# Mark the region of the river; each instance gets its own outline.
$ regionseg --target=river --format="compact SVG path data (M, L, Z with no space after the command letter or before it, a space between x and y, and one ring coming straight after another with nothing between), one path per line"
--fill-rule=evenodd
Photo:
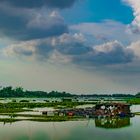
M140 130L139 132L140 124L140 116L136 116L132 118L114 119L116 118L108 119L94 119L82 121L76 121L56 122L42 122L26 121L22 121L10 123L5 123L1 122L0 125L0 140L140 140ZM133 106L132 109L133 112L137 112L140 110L140 106Z
M58 122L41 122L25 121L15 122L11 124L9 123L3 124L5 123L0 123L0 140L139 140L140 138L140 134L139 130L140 126L140 117L138 116L134 116L136 117L126 120L122 120L122 122L126 122L121 124L121 121L115 120L111 121L108 123L104 120L96 120L78 121Z

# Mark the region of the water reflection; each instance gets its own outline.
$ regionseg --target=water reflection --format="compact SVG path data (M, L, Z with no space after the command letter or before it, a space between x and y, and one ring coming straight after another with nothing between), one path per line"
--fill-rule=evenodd
M27 135L23 135L17 136L11 139L12 140L51 140L51 139L46 133L38 132L36 133L32 136Z
M121 118L118 117L114 118L99 118L101 119L97 118L95 120L95 125L96 127L107 128L112 128L110 129L115 128L119 128L126 127L130 126L130 118L129 117L125 118Z
M116 118L94 119L87 120L81 121L76 121L56 122L41 122L27 121L23 121L13 122L12 124L8 123L4 125L1 121L0 126L0 140L94 140L124 140L139 140L140 134L139 132L140 124L139 122L140 118L139 116L136 116L132 118ZM124 128L122 129L113 129L115 128ZM107 129L101 129L104 128L110 128L109 130ZM134 125L129 125L132 124Z

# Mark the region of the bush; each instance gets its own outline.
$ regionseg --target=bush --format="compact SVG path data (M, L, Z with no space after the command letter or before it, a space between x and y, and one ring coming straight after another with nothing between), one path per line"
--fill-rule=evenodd
M26 103L30 101L28 100L20 100L20 102L25 102L23 103L27 102Z

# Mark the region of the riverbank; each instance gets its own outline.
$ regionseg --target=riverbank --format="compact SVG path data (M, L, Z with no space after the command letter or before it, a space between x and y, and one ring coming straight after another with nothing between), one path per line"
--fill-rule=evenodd
M82 117L74 116L70 117L64 116L63 117L57 116L50 116L34 115L28 115L18 114L14 114L14 117L12 116L13 114L9 114L5 113L7 114L0 114L2 116L6 116L10 118L0 118L0 122L9 123L20 121L29 121L44 122L54 122L69 121L79 121L86 120L86 118Z
M33 102L27 101L22 99L23 102L16 102L0 103L0 122L9 122L22 121L26 120L31 121L50 122L68 121L73 121L82 120L86 119L86 116L82 117L76 116L61 116L57 115L53 116L42 115L42 112L44 112L40 109L46 109L43 111L47 111L47 109L63 109L76 109L79 105L80 109L82 106L85 106L85 109L89 104L92 106L99 102L92 101L88 102L89 101L75 102L53 102ZM137 104L140 104L140 99L138 98L134 98L130 99L126 98L128 99L121 100L127 103L139 105ZM140 115L140 113L139 111L134 114L136 115ZM4 116L6 117L3 117Z
M95 105L95 102L89 102L91 103L87 102L60 102L54 103L50 102L46 103L32 103L28 102L16 103L11 102L9 103L0 103L0 113L15 113L19 112L32 111L34 107L35 108L38 108L51 107L55 109L59 109L72 108L76 108L77 106L88 105L88 104Z

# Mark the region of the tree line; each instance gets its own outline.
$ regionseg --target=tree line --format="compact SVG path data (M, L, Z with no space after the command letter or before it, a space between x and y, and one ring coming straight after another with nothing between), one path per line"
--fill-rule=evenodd
M65 92L51 91L52 92L38 91L33 91L25 90L21 87L19 87L13 88L12 86L8 86L6 87L1 87L0 90L0 96L1 98L20 97L26 97L30 98L35 97L39 98L48 97L48 98L55 97L57 98L62 97L86 97L88 98L93 97L100 98L105 97L103 98L108 97L112 97L112 98L116 97L129 98L134 97L138 97L139 99L140 95L140 92L134 95L130 94L89 94L85 95L85 94L78 95Z
M35 97L39 98L44 97L49 97L47 98L52 97L72 97L76 95L74 95L69 93L63 92L53 91L49 92L41 91L33 91L25 90L21 87L12 88L14 87L11 86L7 86L9 87L2 87L0 90L0 96L1 98L12 97L26 97L30 98Z

